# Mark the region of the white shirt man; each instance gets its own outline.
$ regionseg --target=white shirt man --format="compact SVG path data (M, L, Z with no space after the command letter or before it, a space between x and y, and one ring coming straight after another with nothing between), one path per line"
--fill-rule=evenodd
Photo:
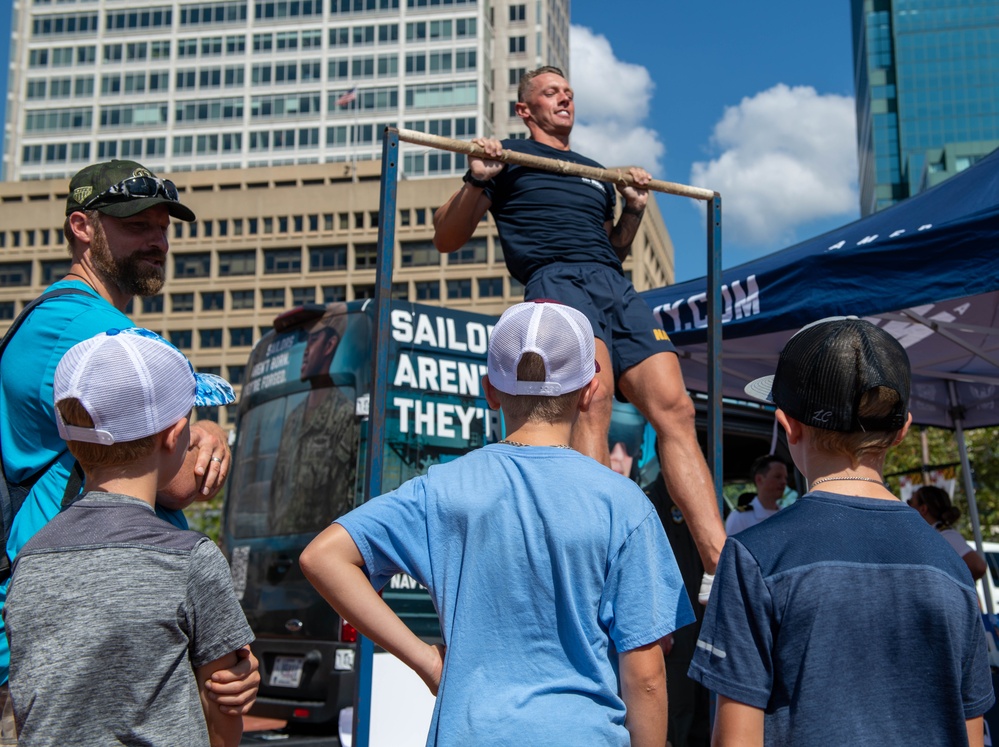
M744 510L733 511L726 521L726 532L730 536L757 524L776 513L779 509L777 502L783 496L788 480L788 470L786 464L774 455L766 455L755 460L751 468L753 477L757 490L757 495Z

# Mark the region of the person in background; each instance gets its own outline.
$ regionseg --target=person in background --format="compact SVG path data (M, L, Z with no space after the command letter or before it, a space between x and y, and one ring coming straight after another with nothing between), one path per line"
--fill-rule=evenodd
M952 504L949 494L944 490L934 485L926 485L915 491L908 501L908 505L918 511L925 521L932 525L951 546L965 562L974 580L980 580L987 571L985 560L967 543L965 539L953 526L961 514L961 510Z
M726 531L729 536L755 525L772 516L779 510L778 502L783 495L788 481L788 467L779 457L769 454L755 459L750 469L758 493L745 508L738 508L728 515L725 526Z

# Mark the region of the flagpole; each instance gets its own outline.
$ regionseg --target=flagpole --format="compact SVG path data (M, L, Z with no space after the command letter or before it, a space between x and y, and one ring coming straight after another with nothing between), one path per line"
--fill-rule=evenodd
M356 165L357 161L356 154L356 144L354 144L354 134L358 125L358 93L355 84L354 91L354 96L351 102L353 115L352 130L352 146L351 150L352 166L352 182L356 183L358 181Z

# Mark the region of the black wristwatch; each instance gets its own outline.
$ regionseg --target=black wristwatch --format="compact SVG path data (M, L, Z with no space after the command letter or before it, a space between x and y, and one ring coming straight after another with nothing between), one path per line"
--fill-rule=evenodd
M492 179L485 180L479 179L473 176L470 169L465 174L463 178L463 182L477 188L484 189L492 184Z

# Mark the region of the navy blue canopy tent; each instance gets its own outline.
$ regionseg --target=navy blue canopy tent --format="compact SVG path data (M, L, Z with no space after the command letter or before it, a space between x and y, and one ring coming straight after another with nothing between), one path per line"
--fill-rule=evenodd
M746 400L743 388L748 381L774 372L780 351L793 332L809 322L835 315L862 316L890 331L905 346L914 370L910 409L916 424L954 428L961 456L965 486L976 543L981 552L981 535L963 428L999 425L999 243L999 149L970 168L931 189L866 218L722 273L722 395ZM642 293L678 349L686 385L694 391L707 391L707 281L703 278Z
M865 316L890 330L906 347L914 368L913 417L917 424L954 428L959 417L965 428L999 424L999 330L995 330L999 306L999 154L998 150L971 167L939 185L883 211L778 252L723 272L723 395L745 399L742 386L755 377L773 373L779 352L790 335L804 324L833 315ZM686 385L693 390L706 391L706 282L704 278L642 293L679 349Z

